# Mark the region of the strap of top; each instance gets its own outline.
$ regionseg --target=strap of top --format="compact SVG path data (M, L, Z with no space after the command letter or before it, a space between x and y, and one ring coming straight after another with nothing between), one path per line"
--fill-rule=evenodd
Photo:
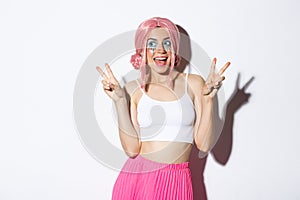
M141 85L138 79L136 79L136 82L139 88L142 92L143 94L144 92L144 91L141 87Z
M185 82L185 91L187 94L188 84L188 73L186 73Z

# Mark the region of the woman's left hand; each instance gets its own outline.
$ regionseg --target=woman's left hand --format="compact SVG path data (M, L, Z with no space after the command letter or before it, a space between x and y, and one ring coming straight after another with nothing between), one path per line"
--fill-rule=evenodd
M223 74L225 70L229 67L230 63L231 62L228 62L220 69L218 73L215 73L216 62L216 58L214 58L212 62L211 69L209 74L205 82L205 84L202 90L202 94L205 96L207 96L214 97L221 86L222 85L222 81L226 78L225 77L221 75Z

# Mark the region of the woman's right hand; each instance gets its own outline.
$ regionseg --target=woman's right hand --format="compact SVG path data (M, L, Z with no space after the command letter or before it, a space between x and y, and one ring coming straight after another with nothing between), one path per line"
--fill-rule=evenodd
M115 102L123 98L125 98L125 94L123 90L124 89L120 87L120 85L115 77L112 72L109 65L106 62L105 66L108 74L105 74L102 69L98 66L96 68L102 77L102 80L103 88L106 94Z

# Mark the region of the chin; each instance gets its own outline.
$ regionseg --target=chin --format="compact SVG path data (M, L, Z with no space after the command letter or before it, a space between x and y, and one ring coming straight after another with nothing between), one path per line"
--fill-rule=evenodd
M168 65L155 65L155 64L150 67L153 71L154 71L160 74L169 74L169 72L170 66Z

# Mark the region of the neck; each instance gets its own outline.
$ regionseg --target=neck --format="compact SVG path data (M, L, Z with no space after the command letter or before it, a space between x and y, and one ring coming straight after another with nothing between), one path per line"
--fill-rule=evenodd
M153 73L150 74L150 78L149 80L153 83L158 83L163 84L168 83L169 79L169 75L165 75L157 74L154 75Z
M150 83L168 84L170 80L169 71L165 72L167 73L161 74L160 74L156 72L150 71L150 73L148 77L148 81L150 81ZM171 75L171 80L173 80L175 76L176 78L177 72L174 70Z

